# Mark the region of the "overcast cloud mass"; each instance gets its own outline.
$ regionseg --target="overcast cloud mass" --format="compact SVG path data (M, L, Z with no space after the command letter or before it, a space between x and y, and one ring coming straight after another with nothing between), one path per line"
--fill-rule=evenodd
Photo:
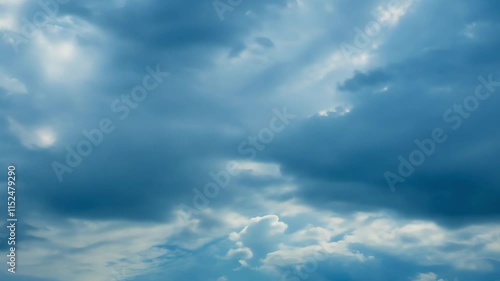
M288 281L493 281L500 280L500 111L500 2L493 0L384 0L362 1L334 0L86 0L0 0L0 171L0 226L1 280L36 281L141 281L166 280L221 281L279 280ZM16 166L17 256L16 274L8 273L7 166Z

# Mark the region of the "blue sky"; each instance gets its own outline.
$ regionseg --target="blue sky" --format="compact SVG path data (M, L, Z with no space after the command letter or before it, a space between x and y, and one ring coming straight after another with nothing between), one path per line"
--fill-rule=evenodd
M500 279L500 172L500 137L498 129L500 98L500 5L499 1L431 0L362 1L330 0L207 1L113 0L105 1L45 0L0 0L0 168L15 164L17 172L18 254L17 274L0 271L0 280L66 281L110 281L191 280L214 281L278 280L345 281L494 281ZM2 214L0 250L2 258L7 255L5 210ZM0 202L7 202L7 189L0 194ZM6 186L6 172L1 185Z

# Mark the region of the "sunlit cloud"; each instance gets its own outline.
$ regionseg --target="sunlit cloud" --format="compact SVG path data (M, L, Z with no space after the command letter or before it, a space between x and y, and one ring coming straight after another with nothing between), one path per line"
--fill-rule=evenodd
M49 127L41 127L37 128L32 126L25 126L20 123L12 118L8 116L9 127L10 125L10 130L20 141L24 146L30 149L39 148L49 148L55 144L57 139L55 134L53 130Z

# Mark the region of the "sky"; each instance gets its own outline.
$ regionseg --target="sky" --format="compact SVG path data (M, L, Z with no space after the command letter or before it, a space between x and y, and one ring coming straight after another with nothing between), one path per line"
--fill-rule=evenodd
M361 1L335 0L86 0L0 0L0 168L4 171L0 177L0 231L1 281L140 281L167 280L222 281L273 280L294 281L500 281L500 136L497 124L500 119L500 2L493 0L383 0ZM7 171L9 165L16 167L16 274L8 272Z

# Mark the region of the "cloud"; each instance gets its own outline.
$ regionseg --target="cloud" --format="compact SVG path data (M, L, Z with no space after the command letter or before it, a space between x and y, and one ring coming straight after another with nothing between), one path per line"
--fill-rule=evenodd
M403 214L417 218L433 218L444 224L469 224L475 219L484 220L495 219L500 212L495 203L487 198L495 198L499 192L495 185L499 180L490 165L497 160L487 155L495 155L495 141L497 134L486 120L496 115L491 106L485 104L456 132L450 129L450 124L442 119L446 110L473 93L479 84L478 75L500 77L497 67L500 59L492 47L500 44L497 39L487 35L474 42L465 41L458 45L449 44L449 38L441 38L435 33L424 32L416 38L407 38L410 22L420 22L416 15L436 8L420 2L398 25L384 45L377 49L377 54L384 63L364 71L355 70L350 77L338 82L333 92L345 107L349 108L349 114L342 116L324 116L333 110L323 108L319 113L295 123L273 145L265 156L266 160L280 164L282 175L296 177L304 199L312 203L348 209L362 206L366 208L389 208ZM383 176L384 172L398 169L398 155L406 157L415 147L415 139L421 140L429 136L434 128L444 128L449 136L449 141L438 149L439 153L427 159L414 175L403 183L395 194L386 197L387 183ZM463 25L456 23L441 27L443 33L459 37L463 36L450 30L459 31ZM465 21L473 21L484 7L476 8ZM423 28L430 27L433 20L421 22ZM494 97L488 104L495 104L499 101ZM490 26L496 25L496 21L488 21ZM479 205L472 203L477 200L484 203ZM448 89L438 92L434 89ZM460 65L468 65L465 70ZM453 8L447 12L455 13ZM471 147L482 147L476 150Z
M9 117L8 119L10 130L20 141L24 146L30 149L37 148L49 148L54 145L57 139L55 134L50 127L40 127L38 128L34 127L28 128L24 126L15 120Z
M23 226L20 231L24 259L23 278L46 280L98 280L126 274L129 280L277 280L289 272L299 279L319 280L452 280L456 275L466 280L492 280L499 272L498 186L499 136L494 120L498 120L498 90L454 132L443 118L443 113L475 92L479 75L500 79L498 47L499 5L497 1L406 1L385 20L376 17L387 1L256 1L244 1L220 21L211 1L91 1L70 1L15 55L8 40L0 41L0 60L10 68L0 73L0 125L9 129L0 132L1 162L4 168L14 162L22 173L22 198ZM116 122L116 129L60 184L50 165L66 158L67 150L83 138L82 131L98 127L101 118L117 119L109 104L121 99L143 80L146 65L158 65L172 75L122 122ZM382 174L398 169L398 155L406 156L416 148L415 139L428 138L435 127L445 128L449 139L392 193ZM268 126L273 108L284 108L298 117L252 159L238 152L238 146ZM239 173L200 213L178 208L181 204L192 206L193 189L203 189L230 159L240 164ZM1 2L8 7L0 23L4 35L22 28L23 17L32 18L41 6L31 1ZM338 46L360 40L367 24L378 19L386 26L349 60ZM0 193L0 202L6 202L6 193Z
M431 273L421 273L412 281L446 281L442 279L437 279L437 275L435 273L429 272Z
M20 81L18 79L9 77L5 75L0 73L0 88L4 89L7 93L8 94L24 94L28 93L26 86Z

